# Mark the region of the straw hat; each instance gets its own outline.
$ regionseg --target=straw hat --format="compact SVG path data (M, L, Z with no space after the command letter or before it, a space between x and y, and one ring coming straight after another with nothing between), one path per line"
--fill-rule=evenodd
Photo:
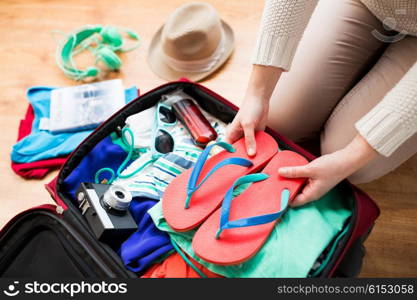
M176 80L182 77L186 77L194 81L198 81L212 73L222 65L232 53L234 45L234 37L233 32L229 25L220 19L215 9L210 4L199 2L191 2L183 5L177 8L169 17L166 23L157 32L153 38L149 48L148 58L148 62L152 70L160 77L169 81Z

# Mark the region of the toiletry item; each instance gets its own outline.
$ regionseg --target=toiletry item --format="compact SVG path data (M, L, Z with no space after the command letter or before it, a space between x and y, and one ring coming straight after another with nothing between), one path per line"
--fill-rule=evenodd
M198 107L192 100L188 99L183 99L172 104L172 109L178 119L187 129L191 135L195 143L199 146L204 147L211 141L217 139L217 133L206 118Z

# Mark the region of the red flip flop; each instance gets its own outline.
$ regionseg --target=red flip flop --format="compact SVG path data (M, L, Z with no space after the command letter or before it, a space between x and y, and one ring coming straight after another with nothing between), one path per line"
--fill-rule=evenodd
M262 173L257 173L244 176L235 181L226 193L222 206L203 223L197 231L193 239L192 246L198 256L208 262L223 265L239 264L251 258L264 244L277 221L284 213L289 202L296 196L306 179L289 179L282 177L278 174L279 168L286 166L296 166L308 164L308 160L293 151L283 151L276 154L266 166ZM235 187L245 183L253 184L233 200L232 194Z
M214 211L219 207L226 192L237 178L257 171L263 168L267 163L278 151L278 146L275 140L269 135L262 131L257 131L255 137L258 149L257 154L253 157L249 157L246 152L245 142L243 138L239 140L232 145L224 142L219 142L209 146L202 152L193 168L187 170L174 179L168 186L164 193L162 200L162 207L164 216L170 227L177 231L187 231L199 225ZM226 150L219 153L208 159L207 158L213 146L221 146Z

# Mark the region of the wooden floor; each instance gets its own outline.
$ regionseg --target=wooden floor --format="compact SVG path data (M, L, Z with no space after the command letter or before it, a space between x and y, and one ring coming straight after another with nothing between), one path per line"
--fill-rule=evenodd
M124 67L117 77L122 78L125 86L136 85L144 92L164 82L152 73L146 63L146 52L152 36L174 8L187 1L175 0L124 0L114 1L110 0L90 1L73 0L69 1L25 0L18 1L0 0L0 158L0 189L1 197L0 226L4 225L9 219L22 210L51 201L43 186L56 175L51 173L45 180L24 180L13 173L10 167L9 153L16 138L19 121L23 116L27 107L27 101L25 95L27 88L36 85L63 86L74 85L72 81L66 79L56 65L54 55L56 44L51 35L51 30L59 30L69 32L86 24L109 24L130 27L139 33L143 40L142 46L137 50L123 56ZM362 186L381 207L382 214L366 244L367 252L361 276L374 277L388 277L417 276L417 157L415 156L396 171L375 182ZM238 104L244 93L250 67L249 62L264 1L242 0L208 0L234 29L236 38L236 49L228 63L216 74L204 82L205 85L223 95L228 99Z

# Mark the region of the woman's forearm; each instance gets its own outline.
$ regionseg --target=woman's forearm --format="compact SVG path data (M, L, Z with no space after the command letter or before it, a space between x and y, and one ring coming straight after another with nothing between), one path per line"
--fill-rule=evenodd
M250 98L255 98L258 100L268 102L276 85L279 78L283 71L281 68L274 67L270 66L257 65L253 65L252 70L250 77L247 91L246 96Z
M378 155L378 152L373 148L369 144L360 134L357 134L355 138L344 148L339 151L343 154L341 158L343 158L345 167L346 177L349 176L366 165L374 158Z

